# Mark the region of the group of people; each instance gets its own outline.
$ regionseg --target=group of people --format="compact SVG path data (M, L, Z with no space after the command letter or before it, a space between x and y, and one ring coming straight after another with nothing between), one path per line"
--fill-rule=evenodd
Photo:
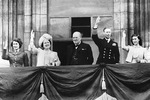
M37 54L37 62L36 66L59 66L60 64L61 63L57 54L57 52L52 51L51 48L52 40L52 36L48 34L44 34L40 37L39 42L39 48L36 47L34 43L35 34L32 30L31 33L30 43L28 47L28 50L32 52L33 54ZM28 57L29 58L26 52L21 51L22 44L23 44L20 38L15 38L11 43L12 51L10 52L8 52L7 47L8 49L8 44L7 40L4 44L2 56L2 59L9 60L10 66L11 67L28 67L29 65L29 61Z
M46 33L41 36L39 40L39 48L36 47L34 43L35 34L32 30L31 32L31 36L30 41L28 48L29 52L30 50L32 54L36 54L37 56L37 62L36 66L60 66L61 64L61 62L58 56L57 52L55 52L51 50L52 44L52 37L51 35ZM93 62L93 56L92 51L90 45L83 43L81 39L82 39L82 34L79 32L74 32L73 35L72 40L73 38L73 44L69 46L68 47L67 61L67 65L77 65L92 64ZM23 43L22 42L20 38L15 38L11 43L12 51L10 52L8 52L8 42L7 40L4 44L2 56L2 59L9 60L10 64L10 67L25 67L29 66L29 58L26 52L22 52L21 49Z
M96 64L104 63L107 64L114 64L119 63L120 57L120 55L118 45L112 38L111 40L111 29L107 27L103 29L103 32L104 38L99 37L98 33L97 32L98 25L101 19L98 17L94 25L93 29L95 30L92 35L92 38L94 42L97 46L99 51L99 56L98 56ZM33 54L37 54L37 62L36 66L60 66L61 62L58 56L57 52L55 52L51 50L52 44L52 37L51 35L46 33L41 36L39 40L39 48L36 47L34 43L35 34L32 30L31 33L30 43L27 50L32 51ZM82 33L77 31L73 33L72 38L73 44L69 45L67 49L67 56L66 54L67 61L67 65L85 65L92 64L94 60L92 50L89 44L83 43L82 38ZM123 30L122 36L122 40L121 47L128 52L126 60L126 62L131 63L149 63L150 61L150 51L149 47L147 48L142 47L142 41L139 35L133 34L131 38L131 43L134 45L130 46L126 46L125 43L126 34ZM12 51L8 53L7 47L8 49L8 44L7 40L4 44L2 58L3 59L9 60L10 64L10 67L21 67L29 66L29 61L28 56L26 52L23 52L19 49L21 48L23 43L22 43L21 39L17 38L11 42Z
M99 39L98 34L92 35L92 37L96 45L98 46L99 50L100 53L98 58L97 63L101 63L103 62L107 64L107 63L112 64L119 63L120 55L119 53L118 44L111 39L111 29L109 28L104 28L103 30L105 37L103 39ZM128 52L127 54L126 61L128 63L150 63L150 49L149 42L146 48L142 47L142 41L141 37L137 34L133 34L131 37L131 41L132 45L130 46L131 45L126 45L125 38L126 40L126 36L125 29L122 33L121 46L122 49ZM100 17L97 17L96 21L94 25L94 29L97 29L98 28L98 24L100 21L101 20Z

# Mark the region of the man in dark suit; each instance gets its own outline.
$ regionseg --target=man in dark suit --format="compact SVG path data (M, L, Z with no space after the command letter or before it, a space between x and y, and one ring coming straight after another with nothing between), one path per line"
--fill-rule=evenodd
M92 64L93 62L93 56L92 51L90 45L82 42L82 34L79 32L74 32L72 37L73 43L74 44L69 45L67 49L68 50L67 53L67 65L85 65Z
M111 29L109 28L104 28L103 30L104 34L104 38L99 38L98 35L93 33L92 38L94 42L98 47L99 51L99 55L97 60L97 64L103 63L108 64L114 64L119 63L120 56L118 46L118 44L111 39ZM96 30L98 26L99 21L100 23L100 18L99 16L96 20L96 22L94 26L94 30Z

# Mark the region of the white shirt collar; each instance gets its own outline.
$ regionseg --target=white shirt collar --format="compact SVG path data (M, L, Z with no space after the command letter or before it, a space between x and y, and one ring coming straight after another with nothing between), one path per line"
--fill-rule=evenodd
M109 39L105 38L108 44L110 41L110 37Z

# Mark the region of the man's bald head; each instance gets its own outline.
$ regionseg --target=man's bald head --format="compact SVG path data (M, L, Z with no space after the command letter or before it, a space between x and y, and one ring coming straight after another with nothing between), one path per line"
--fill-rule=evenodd
M80 32L76 31L75 33L74 31L72 38L75 45L77 45L81 43L82 35Z

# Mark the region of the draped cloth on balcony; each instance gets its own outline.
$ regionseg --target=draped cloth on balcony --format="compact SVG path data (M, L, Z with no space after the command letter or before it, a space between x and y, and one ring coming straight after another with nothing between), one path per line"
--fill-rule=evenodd
M40 92L41 75L43 78L44 94L48 100L94 100L104 95L104 96L108 96L114 98L118 100L149 100L150 98L150 64L146 63L148 64L117 64L97 65L85 65L71 66L43 67L45 66L40 67L36 67L14 68L0 68L0 98L3 100L38 100L42 95ZM102 82L103 68L105 73L104 75L105 77L106 87L106 91L103 91L101 86Z

